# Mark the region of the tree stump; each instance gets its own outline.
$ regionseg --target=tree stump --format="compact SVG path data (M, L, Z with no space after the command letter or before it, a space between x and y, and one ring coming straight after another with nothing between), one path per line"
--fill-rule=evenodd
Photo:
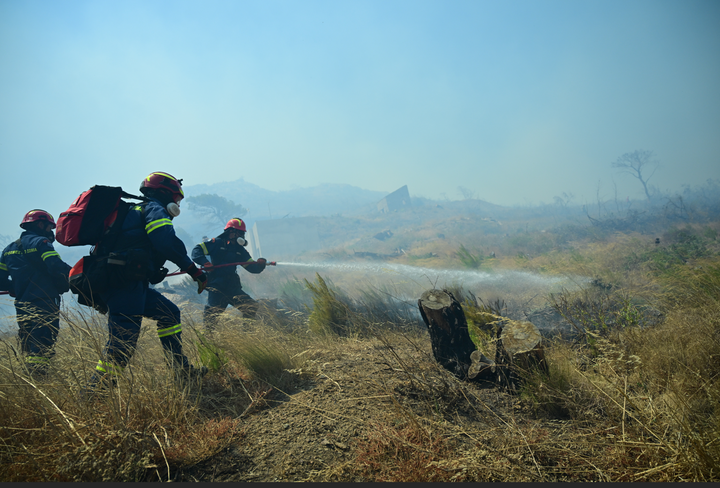
M497 336L495 361L498 366L496 367L498 385L514 390L518 388L522 380L523 375L537 369L547 374L548 368L544 355L544 350L542 344L542 337L538 329L530 322L505 319L498 329Z
M420 313L429 331L434 357L439 364L461 379L479 382L490 382L515 391L519 385L524 372L535 368L547 372L547 367L542 346L542 336L536 327L530 322L500 318L497 325L495 358L494 362L483 355L472 341L469 334L467 322L461 305L449 291L433 289L424 292L418 302Z
M493 380L494 376L489 367L485 368L482 364L492 363L480 353L470 337L467 322L461 306L450 291L433 289L424 292L418 302L419 309L422 317L429 330L434 358L439 364L459 378L464 380L485 381Z

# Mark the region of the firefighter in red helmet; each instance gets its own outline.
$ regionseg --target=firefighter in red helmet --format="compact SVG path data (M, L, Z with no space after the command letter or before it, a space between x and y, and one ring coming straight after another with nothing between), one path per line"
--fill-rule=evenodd
M19 225L24 231L19 238L4 249L0 258L0 290L9 292L15 299L15 305L21 350L29 373L37 379L41 379L47 374L50 361L54 354L54 348L59 330L60 296L69 290L68 276L71 267L63 261L53 247L55 222L51 214L43 210L37 209L28 212Z
M260 273L265 269L267 261L263 258L254 261L245 247L248 243L245 239L246 225L239 217L228 220L223 232L217 237L198 244L193 248L191 255L194 262L203 267L208 274L208 300L203 313L203 321L206 328L212 331L216 326L218 317L230 304L241 311L244 317L253 318L257 314L258 303L243 290L240 279L237 273L237 266L217 266L240 262L248 263L241 266L247 271L255 274Z
M114 255L114 260L124 264L107 291L100 297L107 306L109 338L86 392L90 394L116 381L115 377L121 374L133 355L140 333L142 318L147 317L156 321L158 335L165 354L166 361L175 373L175 377L184 386L189 379L202 377L207 371L206 367L195 368L183 352L181 314L179 308L171 301L148 285L161 282L167 273L164 263L170 261L191 276L198 285L198 293L202 292L207 281L206 276L189 258L185 245L176 235L172 220L180 214L180 203L184 196L181 181L166 172L153 172L141 182L140 190L148 201L131 207L123 223L118 237L109 248L98 249L98 255Z

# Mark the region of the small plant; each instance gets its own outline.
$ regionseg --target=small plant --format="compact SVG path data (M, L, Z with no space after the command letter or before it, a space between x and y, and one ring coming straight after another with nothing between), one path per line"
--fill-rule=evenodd
M313 307L310 314L308 324L311 331L321 336L334 335L346 335L351 327L349 306L338 298L338 294L328 286L326 282L320 275L316 273L316 283L311 283L305 278L306 287L313 293Z
M291 358L280 346L263 341L257 341L250 338L245 342L239 345L238 353L240 361L252 374L254 378L261 380L271 385L281 387L285 376L285 370L292 369L293 365Z
M200 359L202 364L207 367L210 372L216 372L223 368L222 367L228 363L227 355L209 338L198 331L196 331L199 340L195 342Z
M501 300L497 300L494 304L486 304L471 293L469 298L465 298L463 306L463 310L468 326L468 332L472 341L482 353L490 357L494 356L495 345L494 344L496 338L498 323L504 318L500 315L505 305Z
M456 255L460 260L466 268L474 269L478 269L482 266L484 258L481 254L473 254L468 250L461 244L457 252L456 250Z

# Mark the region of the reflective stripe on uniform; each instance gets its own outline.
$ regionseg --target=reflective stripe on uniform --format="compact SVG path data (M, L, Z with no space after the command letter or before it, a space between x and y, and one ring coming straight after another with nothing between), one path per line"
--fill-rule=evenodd
M45 357L39 356L27 356L25 357L25 361L26 363L35 364L40 364L49 363L50 359Z
M40 256L42 257L43 261L49 257L56 256L60 257L57 251L49 251L44 253Z
M159 219L152 222L146 225L145 229L147 233L148 234L160 227L167 225L173 225L171 220L168 218L162 218L164 219Z
M9 270L8 269L6 265L2 263L0 263L0 270L5 271Z
M100 372L105 373L116 376L121 374L124 368L119 366L114 366L113 364L100 360L99 360L97 365L96 370Z
M204 242L200 243L200 245L203 250L204 255L208 255L209 253L209 252L206 247Z
M160 338L176 334L181 332L182 327L181 324L177 324L177 325L163 329L158 329L158 335Z

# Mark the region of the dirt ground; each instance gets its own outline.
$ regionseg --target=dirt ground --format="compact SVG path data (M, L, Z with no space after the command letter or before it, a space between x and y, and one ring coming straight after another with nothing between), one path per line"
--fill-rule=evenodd
M484 473L483 479L540 481L532 454L518 441L518 446L508 445L509 436L524 416L517 396L457 380L433 361L429 336L423 330L405 333L389 332L373 338L348 340L304 351L304 368L291 371L291 387L285 392L275 391L269 395L264 407L245 417L237 440L215 456L193 466L181 469L176 481L366 481L381 480L360 469L357 453L385 427L416 423L428 432L441 433L450 441L446 448L454 452L455 464L445 471L458 474L460 482L467 473L467 465L483 465L482 458L490 455L494 469L501 469L502 474Z

